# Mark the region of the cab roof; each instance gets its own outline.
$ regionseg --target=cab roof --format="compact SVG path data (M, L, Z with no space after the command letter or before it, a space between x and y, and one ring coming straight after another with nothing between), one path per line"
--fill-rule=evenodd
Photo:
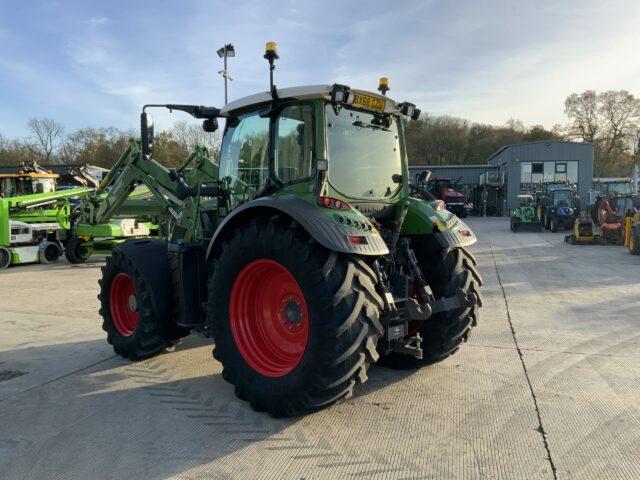
M297 99L301 100L308 99L316 99L321 98L327 100L331 100L331 92L334 85L323 84L318 85L310 85L290 87L277 89L277 94L280 99ZM226 104L220 111L222 116L228 116L234 112L255 105L266 103L272 100L271 94L265 91L234 100ZM363 90L351 89L352 91L361 93L383 99L385 99L385 113L395 114L399 113L397 106L395 101L378 93Z

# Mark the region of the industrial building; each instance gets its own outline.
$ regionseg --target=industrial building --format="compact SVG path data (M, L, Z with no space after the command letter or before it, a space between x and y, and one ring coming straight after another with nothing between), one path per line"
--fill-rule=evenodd
M586 209L593 180L594 148L593 144L554 140L544 140L503 146L487 160L487 165L461 165L409 166L411 178L425 169L432 172L432 178L448 178L456 182L457 187L474 206L473 213L477 215L508 215L518 204L517 196L522 193L533 193L538 185L544 182L567 181L576 184L581 201L581 207Z
M517 207L517 195L523 193L530 193L536 189L536 185L544 182L563 181L569 181L576 184L581 201L581 208L586 208L589 191L592 187L594 158L594 147L592 143L551 140L507 145L500 149L487 160L487 164L499 167L504 173L504 189L506 193L506 209L511 210Z

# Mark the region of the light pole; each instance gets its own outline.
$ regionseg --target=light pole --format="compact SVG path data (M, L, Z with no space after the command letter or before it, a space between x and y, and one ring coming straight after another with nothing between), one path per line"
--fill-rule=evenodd
M229 74L227 67L227 57L235 57L235 50L233 45L229 43L224 45L223 47L217 50L218 56L224 60L224 66L223 70L217 72L224 77L224 99L226 105L228 102L228 90L227 81L233 81L233 78Z

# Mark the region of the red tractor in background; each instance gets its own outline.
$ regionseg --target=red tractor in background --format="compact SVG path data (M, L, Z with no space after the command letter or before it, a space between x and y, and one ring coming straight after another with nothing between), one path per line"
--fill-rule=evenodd
M428 182L427 187L436 198L445 202L446 209L461 218L466 218L471 205L468 205L464 196L461 192L456 189L456 185L460 179L453 181L448 178L431 178Z
M623 245L625 241L625 237L626 217L636 215L640 206L640 198L636 195L629 195L613 196L605 195L598 198L594 209L596 214L593 217L598 227L601 240L605 243Z

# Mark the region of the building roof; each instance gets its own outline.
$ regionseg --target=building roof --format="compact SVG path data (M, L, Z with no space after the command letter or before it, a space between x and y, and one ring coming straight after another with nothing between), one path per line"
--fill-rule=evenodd
M506 150L513 147L517 147L538 144L547 144L562 143L583 146L593 146L593 143L589 142L576 142L564 140L548 139L550 140L543 140L517 143L504 145L487 159L487 163L488 162L495 157L499 155Z
M410 165L409 168L412 169L420 169L418 168L427 169L471 169L469 168L493 169L500 168L496 165L490 165L478 164L468 165L462 164L464 165L434 165L430 166L428 165L424 166L420 165Z
M290 87L277 89L278 97L282 99L290 98L303 99L323 98L329 101L333 85L323 84L320 85L310 85ZM221 110L221 114L225 116L229 115L233 111L242 109L249 106L262 103L266 103L272 100L271 94L265 91L234 100L226 104ZM362 90L350 89L355 92L360 92L386 100L385 113L398 113L395 101L378 93Z

